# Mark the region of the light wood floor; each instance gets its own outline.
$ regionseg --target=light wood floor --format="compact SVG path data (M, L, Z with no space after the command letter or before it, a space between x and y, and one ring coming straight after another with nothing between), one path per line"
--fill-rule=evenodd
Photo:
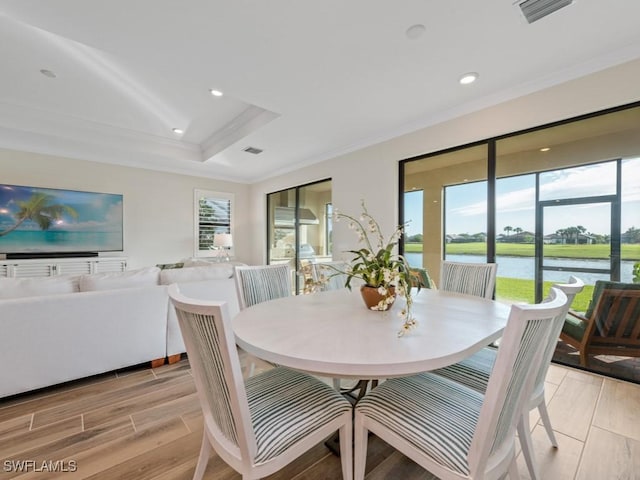
M144 368L109 374L28 395L0 400L0 479L92 479L179 480L191 478L201 442L202 420L188 363L185 359L178 363L154 369ZM547 390L549 410L560 446L559 450L552 450L536 414L532 414L533 436L542 478L552 480L579 479L640 479L640 386L553 365L547 379ZM434 477L375 437L370 437L367 465L367 480L426 480ZM284 480L301 479L341 479L339 459L320 444L272 478ZM214 456L209 464L205 478L210 480L237 479L241 477ZM32 460L40 471L44 468L74 470L75 472L15 472L16 460ZM529 478L523 460L519 458L520 478Z

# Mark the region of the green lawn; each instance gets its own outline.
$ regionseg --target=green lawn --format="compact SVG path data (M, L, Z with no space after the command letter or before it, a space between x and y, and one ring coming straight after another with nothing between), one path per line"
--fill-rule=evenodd
M508 278L506 277L497 277L496 282L496 299L500 301L509 302L517 302L534 303L534 280ZM585 285L584 289L574 300L572 304L572 309L576 311L582 312L586 311L593 292L593 285ZM544 282L543 287L543 291L545 295L554 282Z
M544 253L546 257L567 258L602 259L609 259L609 245L605 244L595 244L593 245L544 245ZM534 257L534 245L530 244L508 243L498 243L496 246L496 255ZM446 249L448 254L465 254L482 255L486 254L486 243L463 243L447 244ZM640 244L624 244L621 246L622 260L640 261ZM417 253L422 252L422 244L416 243L409 243L405 245L405 252Z
M496 277L496 298L503 301L532 303L534 299L534 281L530 279L518 279L503 277ZM594 245L544 245L545 255L549 257L563 258L604 259L609 258L609 245L601 244ZM534 244L499 243L495 246L497 255L534 257ZM458 243L447 245L447 254L461 254L486 255L486 243ZM572 309L578 311L585 311L592 296L593 286L587 285L581 294L577 296L572 305ZM640 244L622 244L622 260L640 261ZM411 243L405 245L405 252L422 253L422 244ZM543 293L547 293L553 282L544 282Z

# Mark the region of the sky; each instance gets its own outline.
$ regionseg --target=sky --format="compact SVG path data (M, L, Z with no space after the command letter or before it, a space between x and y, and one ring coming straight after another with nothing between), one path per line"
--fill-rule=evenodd
M611 194L615 193L615 161L600 164L541 173L540 184L540 200L549 200ZM535 231L535 175L523 175L522 176L499 179L496 186L496 233L503 233L505 227L520 228L524 231ZM449 234L475 233L486 232L486 182L475 182L446 188L446 229ZM610 224L610 203L578 206L549 207L544 209L544 234L553 233L562 228L581 225L589 232L597 234L609 234ZM640 159L623 161L622 216L622 233L632 227L640 228ZM406 231L409 236L422 232L422 191L405 193L405 219L409 221Z

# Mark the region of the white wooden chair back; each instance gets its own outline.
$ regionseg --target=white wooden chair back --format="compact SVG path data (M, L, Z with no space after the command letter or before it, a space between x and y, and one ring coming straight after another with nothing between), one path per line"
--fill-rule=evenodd
M447 261L441 261L441 267L440 290L466 294L491 299L493 296L496 279L497 264L493 263L466 263Z
M567 302L565 307L559 314L554 321L551 330L549 341L545 347L541 364L538 374L534 383L534 397L537 392L544 392L544 384L550 363L556 349L559 336L565 321L565 319L576 295L580 293L584 288L584 282L576 277L571 276L568 283L564 284L555 284L554 286L562 291L567 297Z
M277 265L247 266L237 266L235 269L235 276L239 302L241 310L250 306L270 300L290 296L292 292L291 281L291 272L288 264L281 264Z
M516 426L529 400L544 350L543 346L547 344L553 323L557 316L561 314L567 303L567 296L559 289L552 287L546 300L542 304L528 305L512 305L510 314L486 391L476 428L470 448L468 458L472 479L486 471L487 467L498 464L508 459L508 452L513 448Z
M251 423L247 398L234 336L231 326L226 303L222 302L198 300L188 298L181 294L176 284L169 286L169 295L174 306L187 351L197 390L204 418L205 426L215 450L224 460L233 465L238 463L250 465L255 457L257 446Z

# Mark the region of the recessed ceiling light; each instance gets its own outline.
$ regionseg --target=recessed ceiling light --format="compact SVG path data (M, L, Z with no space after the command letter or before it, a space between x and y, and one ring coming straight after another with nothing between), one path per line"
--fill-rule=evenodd
M179 128L173 128L172 131L177 135L182 135L184 132L185 131Z
M56 78L56 74L52 71L47 69L41 69L40 72L43 75L49 78Z
M223 96L223 92L214 89L210 89L209 91L211 95L218 97Z
M413 40L418 38L426 31L426 27L421 24L417 24L410 27L406 30L405 34L409 39Z
M475 72L470 72L461 76L459 80L459 83L465 85L470 84L474 82L479 78L479 74Z
M542 152L546 152L550 151L550 147L542 147L544 148L540 148L541 153Z

